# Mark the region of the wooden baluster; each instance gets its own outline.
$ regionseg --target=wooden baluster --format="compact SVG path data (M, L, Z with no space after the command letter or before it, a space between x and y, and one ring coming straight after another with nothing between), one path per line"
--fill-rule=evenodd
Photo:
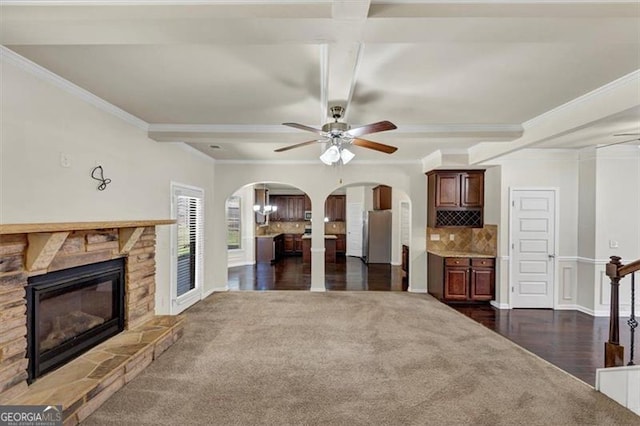
M630 359L627 365L634 365L635 337L635 329L638 325L635 315L635 271L631 276L631 312L629 320L627 322L630 328Z
M619 344L619 283L621 278L618 270L622 265L620 262L621 258L617 256L611 256L610 261L606 266L606 273L611 280L610 324L609 333L609 340L605 344L605 367L610 367L623 366L624 347Z

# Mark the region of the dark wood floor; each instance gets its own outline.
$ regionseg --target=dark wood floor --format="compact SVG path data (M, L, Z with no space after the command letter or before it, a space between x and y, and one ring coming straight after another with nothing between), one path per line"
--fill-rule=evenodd
M595 317L576 311L559 311L540 309L524 309L500 310L487 305L457 305L453 308L589 384L595 386L595 370L604 366L604 343L608 338L609 318ZM267 264L229 268L228 283L230 290L309 290L311 281L310 265L302 263L301 257L289 257L272 266ZM380 264L364 264L359 258L341 257L337 264L325 264L325 283L327 290L356 290L397 291L406 290L406 282L402 278L400 267ZM629 331L625 319L621 319L620 341L625 347L625 356L628 357Z
M506 337L514 342L591 385L595 385L595 369L604 367L604 342L608 340L609 319L604 317L594 317L578 311L557 311L546 309L523 309L501 310L488 306L452 306L453 308ZM625 346L625 357L628 358L629 350L629 329L626 325L627 318L620 318L620 343Z
M406 279L403 283L401 267L387 264L365 264L359 258L342 256L338 258L336 263L325 263L325 286L327 290L340 290L357 291L361 290L378 291L397 291L406 290ZM310 264L303 264L302 257L286 257L274 265L262 264L229 268L228 275L228 285L231 290L309 290L311 283L311 269Z

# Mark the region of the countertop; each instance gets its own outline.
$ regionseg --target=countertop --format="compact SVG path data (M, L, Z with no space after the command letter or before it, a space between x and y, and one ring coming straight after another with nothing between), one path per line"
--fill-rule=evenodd
M333 234L325 234L324 237L326 239L337 239L337 235ZM304 234L302 237L302 239L310 239L313 237L309 234Z
M271 233L273 234L257 235L256 238L274 238L279 236L284 234L282 233Z
M427 252L441 257L456 258L494 258L497 257L493 255L474 252L449 251L443 250L427 249Z

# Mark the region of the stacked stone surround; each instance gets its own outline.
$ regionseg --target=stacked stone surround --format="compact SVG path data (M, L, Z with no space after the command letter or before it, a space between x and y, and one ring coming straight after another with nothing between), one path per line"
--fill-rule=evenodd
M133 329L154 318L155 300L155 226L137 226L124 233L121 228L87 229L46 234L38 233L38 238L49 237L39 258L34 261L32 253L28 253L29 244L36 244L35 233L14 233L0 235L0 405L27 391L27 365L26 352L27 344L26 287L29 276L125 257L125 330ZM42 263L41 258L47 258L47 249L53 257Z

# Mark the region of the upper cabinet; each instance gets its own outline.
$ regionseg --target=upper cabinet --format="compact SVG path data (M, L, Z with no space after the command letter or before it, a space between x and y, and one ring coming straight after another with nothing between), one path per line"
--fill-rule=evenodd
M255 196L255 204L260 206L264 206L268 201L268 189L260 188L261 189L256 188L254 192ZM256 212L255 217L256 224L264 224L266 221L266 217L260 213Z
M346 217L346 195L330 195L327 199L325 203L325 216L329 221L334 222L344 222Z
M270 215L270 221L304 221L305 201L306 195L271 195L269 199L271 204L277 207L277 211Z
M484 170L437 170L428 173L428 226L433 227L483 227L484 188Z
M392 209L392 188L388 186L384 185L380 185L373 188L373 210L388 210Z

